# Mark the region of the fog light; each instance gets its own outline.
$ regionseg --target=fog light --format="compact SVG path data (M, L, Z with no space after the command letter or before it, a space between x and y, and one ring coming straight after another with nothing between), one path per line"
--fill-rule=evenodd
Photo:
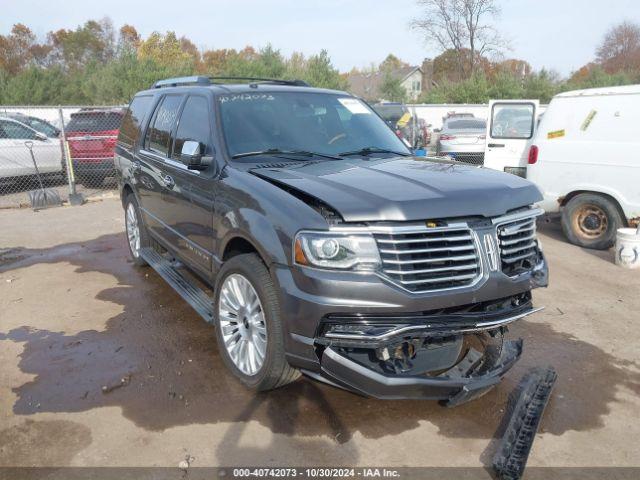
M325 327L324 336L331 338L363 338L361 339L373 338L402 329L408 326L407 324L382 325L378 324L374 325L370 324L332 324Z

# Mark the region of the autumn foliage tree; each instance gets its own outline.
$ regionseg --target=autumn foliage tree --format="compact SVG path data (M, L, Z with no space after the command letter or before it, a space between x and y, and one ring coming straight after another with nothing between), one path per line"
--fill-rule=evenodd
M607 73L616 73L620 72L633 73L631 74L640 72L640 25L629 21L625 21L608 29L602 42L598 47L596 51L596 60L603 68Z
M0 69L11 75L15 75L31 65L45 66L47 57L50 53L52 46L38 43L35 36L29 28L22 24L15 24L9 35L4 36L0 34Z
M426 42L438 47L444 52L453 52L450 56L455 65L458 77L466 78L472 75L479 69L479 60L490 54L499 53L506 49L506 42L501 36L492 22L500 13L496 0L417 0L418 5L422 7L423 11L422 15L412 21L412 27L423 34Z
M606 33L596 50L595 59L575 71L567 82L568 88L585 88L621 85L640 82L640 24L625 21L617 25L612 26Z
M0 35L0 104L110 104L127 102L135 92L148 87L158 79L174 76L195 75L300 78L315 86L330 88L346 88L346 82L332 63L326 51L308 57L296 52L286 59L278 49L270 45L257 49L249 45L241 50L229 49L210 49L202 51L187 37L179 37L173 32L155 32L143 39L133 25L123 25L117 32L109 18L99 20L90 20L74 29L60 29L49 33L41 43L27 26L17 23L7 35Z

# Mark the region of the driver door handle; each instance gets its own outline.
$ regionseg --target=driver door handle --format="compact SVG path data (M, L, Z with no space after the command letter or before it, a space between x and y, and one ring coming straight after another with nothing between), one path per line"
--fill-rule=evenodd
M170 175L166 174L161 174L161 178L163 183L165 187L171 189L175 186L175 182L173 178Z

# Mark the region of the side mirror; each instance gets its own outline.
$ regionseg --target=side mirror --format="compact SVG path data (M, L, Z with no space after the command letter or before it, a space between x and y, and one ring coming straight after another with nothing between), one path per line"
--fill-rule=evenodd
M44 134L40 132L36 132L34 138L35 136L35 139L40 141L44 141L48 140L48 137Z
M206 156L203 155L203 148L199 142L191 140L186 140L182 146L180 154L180 160L189 170L205 170L210 164L212 160L212 157Z
M441 129L437 128L432 131L435 133L440 133L441 131Z

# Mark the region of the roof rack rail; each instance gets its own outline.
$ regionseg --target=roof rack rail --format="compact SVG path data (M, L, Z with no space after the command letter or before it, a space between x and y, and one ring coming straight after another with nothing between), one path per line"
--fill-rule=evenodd
M153 84L152 88L157 88L170 87L190 85L210 85L211 83L209 77L203 76L186 76L184 77L179 77L166 79L157 81Z
M166 79L157 81L153 84L152 88L174 87L178 86L197 85L209 85L219 83L218 81L233 80L243 80L256 83L255 82L275 84L306 87L310 85L302 80L291 80L256 77L246 77L224 76L217 77L197 76L186 76Z
M208 77L209 79L214 81L213 83L218 80L243 80L251 82L257 82L277 84L296 86L310 86L307 82L297 79L290 80L258 77L228 76L218 76L216 77Z

